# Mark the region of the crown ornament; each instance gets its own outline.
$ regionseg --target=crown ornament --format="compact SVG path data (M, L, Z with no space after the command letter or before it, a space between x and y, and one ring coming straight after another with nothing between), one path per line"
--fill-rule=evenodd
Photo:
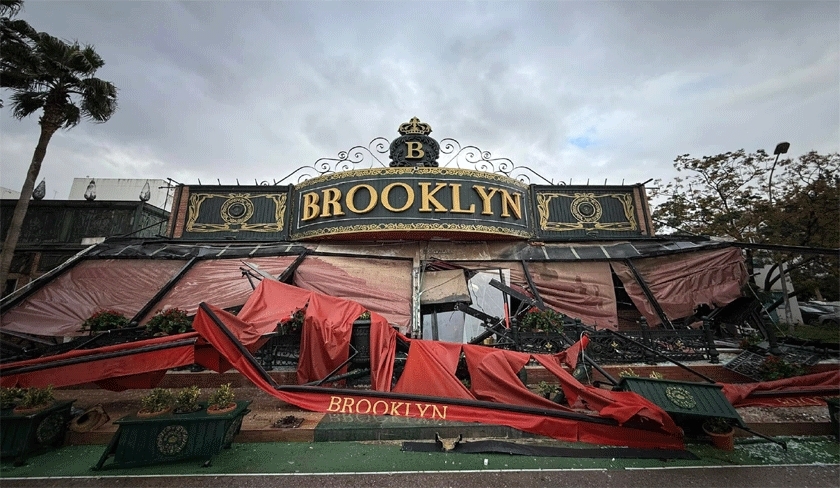
M423 123L416 117L412 117L410 121L406 123L401 124L398 129L398 132L402 135L414 134L427 135L432 132L432 128L429 124Z

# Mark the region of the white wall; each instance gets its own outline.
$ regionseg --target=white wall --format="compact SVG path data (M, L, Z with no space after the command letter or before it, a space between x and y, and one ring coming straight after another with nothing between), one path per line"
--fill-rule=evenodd
M19 199L20 195L20 192L6 188L0 186L0 199Z
M803 322L796 297L791 297L789 300L791 311L791 318L795 324L802 324ZM755 280L756 284L761 288L763 288L766 276L771 267L769 264L761 268L755 268L756 275ZM776 310L778 317L781 322L786 322L785 304L783 302ZM778 293L780 297L782 291L781 280L777 280L771 287L771 291ZM786 272L785 276L787 291L789 293L795 291L789 274ZM779 276L779 270L777 266L773 272L771 279ZM787 264L785 268L787 271Z
M104 178L74 178L68 199L73 200L85 200L84 195L91 180L96 181L96 201L139 201L139 195L147 181L150 187L150 198L147 203L156 207L167 210L171 209L174 187L169 187L167 192L167 181L158 179L126 179Z

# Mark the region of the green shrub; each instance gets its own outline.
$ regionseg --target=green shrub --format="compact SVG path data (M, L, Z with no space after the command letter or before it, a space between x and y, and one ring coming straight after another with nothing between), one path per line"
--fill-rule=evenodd
M41 406L48 405L54 402L54 396L52 390L52 385L49 385L44 388L30 387L23 391L21 398L17 405L17 408L22 409L30 409Z
M563 320L566 316L552 309L540 310L532 307L523 317L520 322L520 327L524 329L536 330L548 332L563 332Z
M210 397L208 407L212 407L216 409L222 409L234 402L235 396L233 389L231 387L230 383L220 385L218 389L213 392Z
M762 380L768 381L799 376L806 373L806 368L800 364L788 362L782 358L774 356L770 356L764 360L761 366L761 376Z
M200 395L200 389L196 386L189 386L178 391L175 395L175 401L174 401L176 413L188 413L197 411L201 408L198 402L198 399Z
M537 392L542 396L549 399L555 395L559 390L559 386L555 384L548 383L545 381L541 381L537 386Z
M23 388L15 387L0 387L0 408L5 409L13 407L20 401L24 392Z
M305 309L299 309L293 313L289 319L278 326L278 333L281 335L300 334L305 320Z
M152 414L165 411L172 407L175 400L173 393L170 390L161 388L155 388L141 399L141 413Z
M98 332L117 329L124 328L129 324L128 318L118 311L112 310L99 310L83 322L82 327L82 331Z
M187 316L186 312L177 308L173 308L164 311L160 311L147 322L146 327L146 331L153 335L166 335L181 334L189 331L192 327L192 320Z

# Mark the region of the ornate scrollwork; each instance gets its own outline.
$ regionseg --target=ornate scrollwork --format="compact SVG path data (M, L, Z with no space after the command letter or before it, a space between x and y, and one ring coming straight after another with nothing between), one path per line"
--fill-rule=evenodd
M388 167L380 157L389 153L390 141L383 137L377 137L370 141L367 146L355 146L345 151L339 152L336 158L320 158L312 165L299 167L291 173L283 178L275 181L274 185L287 184L293 184L323 175L361 168L365 162L369 162L369 169L377 166Z
M484 151L473 145L463 146L454 138L446 138L439 141L440 158L450 158L438 166L473 170L504 175L527 185L534 183L553 185L563 185L563 182L555 182L527 166L516 166L509 158L494 158L489 151ZM281 179L274 181L274 185L295 184L317 177L354 169L364 169L390 166L383 161L390 151L391 141L383 137L376 137L366 147L360 145L338 153L336 158L320 158L314 164L300 167Z
M695 408L697 404L691 393L686 388L678 386L668 386L665 390L665 395L671 402L680 407L687 410L690 410Z
M445 138L440 141L441 156L450 156L449 160L439 166L448 167L464 168L493 173L500 173L526 184L532 183L532 176L538 178L544 182L553 185L554 183L527 166L516 166L509 158L493 158L489 151L483 151L475 146L461 146L460 142L452 138Z
M39 444L46 445L50 445L56 442L62 432L62 427L66 420L62 414L58 413L53 414L48 416L39 423L36 429L36 439Z
M187 444L189 436L187 431L183 426L177 425L170 425L163 428L157 437L156 446L159 452L164 455L173 456L178 454L183 451Z

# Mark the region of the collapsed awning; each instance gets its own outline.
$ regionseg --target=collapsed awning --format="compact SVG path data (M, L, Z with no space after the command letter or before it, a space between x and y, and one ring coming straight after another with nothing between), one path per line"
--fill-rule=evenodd
M378 314L371 312L370 362L372 391L299 386L277 386L247 350L236 340L231 331L245 326L242 319L211 305L202 304L194 322L195 329L237 369L257 386L277 398L305 409L324 412L389 415L472 422L480 421L506 425L526 431L565 440L629 446L678 448L682 446L681 432L666 413L654 404L631 392L612 392L579 384L561 365L566 356L534 355L467 345L434 343L398 337L410 344L406 368L394 391L390 391L397 332ZM307 296L294 287L264 280L242 310L261 323L270 324L285 318L294 310L307 306L298 378L301 382L321 378L346 359L352 322L364 308L352 302L311 292ZM586 415L544 400L530 392L514 373L533 357L557 376L572 403L599 412L598 416ZM470 389L462 386L451 368L464 353L474 382ZM430 354L430 348L442 348L443 355ZM429 361L432 356L440 358L436 363Z
M696 307L703 304L713 307L723 306L741 296L741 288L746 282L748 276L741 251L737 248L722 249L633 260L633 264L646 283L654 297L667 317L672 320L683 318L692 315ZM611 262L612 268L621 280L626 291L638 309L645 317L650 325L660 325L661 320L628 266L622 262Z
M96 383L103 388L116 391L132 388L150 388L156 386L168 369L191 365L196 362L195 351L198 333L193 332L172 336L160 337L93 349L70 351L62 354L11 363L0 366L0 385L7 387L45 387L49 385L60 387L89 383Z

